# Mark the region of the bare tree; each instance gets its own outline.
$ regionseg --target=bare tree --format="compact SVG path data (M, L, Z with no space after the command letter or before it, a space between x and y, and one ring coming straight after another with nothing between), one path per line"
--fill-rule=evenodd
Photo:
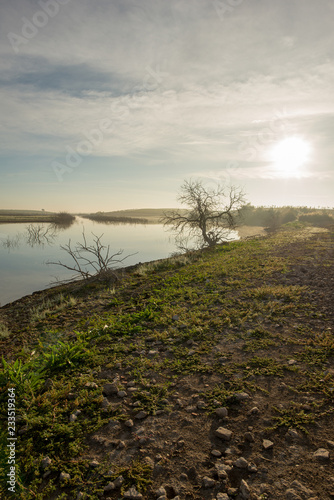
M113 254L110 254L110 245L106 246L102 244L101 239L103 235L97 236L93 233L94 239L92 244L88 246L85 234L83 233L83 243L76 243L76 247L72 248L70 239L68 244L60 247L63 250L67 252L72 259L72 264L68 265L61 262L46 262L49 264L58 265L77 274L68 279L60 281L63 283L69 283L81 278L87 280L91 278L95 278L100 280L119 279L118 275L115 270L119 264L129 257L136 254L128 255L122 258L118 258L124 252L121 249Z
M204 187L202 181L198 181L186 180L181 187L181 191L177 199L181 204L186 206L188 210L175 210L164 214L162 221L170 230L176 234L176 243L180 249L187 250L188 240L195 240L197 248L211 247L221 242L230 240L231 236L230 231L236 228L241 210L245 202L243 192L234 187L225 188L219 184L216 189Z

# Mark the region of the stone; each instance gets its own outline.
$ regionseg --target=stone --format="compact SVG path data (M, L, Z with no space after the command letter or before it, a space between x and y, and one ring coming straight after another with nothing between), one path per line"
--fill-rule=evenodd
M144 458L144 462L148 465L153 469L154 465L154 461L151 457L147 456L145 457Z
M183 481L187 481L188 479L188 478L187 474L183 473L181 473L180 476L180 480Z
M329 448L334 449L334 441L327 441L327 444Z
M115 488L120 488L124 481L124 479L122 475L120 476L119 476L115 479L113 483L114 483Z
M240 402L241 401L245 401L249 399L250 399L250 395L244 392L240 392L242 393L235 393L234 396L235 400Z
M149 350L147 355L149 356L147 357L153 357L158 354L159 354L159 351L155 350Z
M77 497L76 495L76 500L80 500L84 498L84 493L82 492L78 492Z
M226 480L228 477L228 466L222 463L217 463L215 467L216 469L219 480ZM231 469L230 467L229 469Z
M228 416L228 411L226 407L220 407L215 410L216 415L220 418L223 418Z
M108 383L103 386L103 394L107 396L114 395L118 393L118 388L116 383Z
M292 441L296 441L300 439L300 436L298 432L294 429L289 429L285 435L285 438L288 440Z
M203 487L206 488L213 488L215 486L216 482L215 480L206 476L202 478Z
M126 391L122 390L117 392L117 396L120 398L123 398L127 396L127 395Z
M265 450L269 450L273 448L274 444L273 442L267 439L264 439L262 443L263 447Z
M222 453L218 450L214 449L212 450L211 451L211 455L212 455L216 457L221 457L222 455Z
M230 440L233 432L223 427L219 427L215 432L215 435L221 439L225 441L229 441Z
M251 432L247 431L244 435L245 441L250 442L254 442L255 440L254 436Z
M229 500L230 497L225 493L218 493L216 497L216 500Z
M148 415L149 414L145 411L142 410L140 411L136 414L134 418L140 420L146 418Z
M59 477L60 482L62 482L69 481L70 479L70 474L63 472L62 471Z
M313 492L312 490L308 488L300 482L296 480L294 480L291 485L292 488L305 495L310 496L314 493Z
M105 409L108 408L108 407L110 404L107 398L104 397L101 403L101 407Z
M244 469L248 468L248 464L247 460L243 457L240 457L235 461L233 465L238 468L243 469Z
M69 421L72 422L73 422L77 420L77 416L75 414L71 414L69 418Z
M113 491L115 489L115 485L114 482L113 482L108 483L104 488L104 493L107 493Z
M92 382L87 382L85 385L86 389L87 388L95 389L99 387L98 386L96 383Z
M205 409L206 407L206 403L203 401L198 401L197 404L197 409Z
M255 464L250 463L249 465L248 463L248 472L255 473L259 472L258 471L258 470Z
M143 499L143 498L142 494L137 491L135 487L132 487L124 493L124 499L139 500Z
M330 457L329 451L325 449L321 448L320 448L314 452L313 455L314 458L319 461L328 461Z
M128 427L128 428L132 428L134 425L134 423L132 419L128 419L128 420L124 422L124 425Z
M101 464L96 460L94 460L90 462L89 465L90 467L95 468L99 466Z
M254 415L256 415L260 413L260 411L258 407L253 407L249 412L249 414Z
M240 485L240 493L242 498L246 500L250 498L250 489L248 483L244 480L242 478Z
M79 396L75 393L70 393L72 392L68 393L67 398L69 400L74 400Z
M52 461L47 455L46 457L42 459L41 464L42 468L45 469L49 466L51 465Z
M286 500L302 500L302 499L294 489L290 488L286 490L285 495Z
M166 489L162 486L157 490L156 489L155 493L157 497L162 497L166 498L167 494Z

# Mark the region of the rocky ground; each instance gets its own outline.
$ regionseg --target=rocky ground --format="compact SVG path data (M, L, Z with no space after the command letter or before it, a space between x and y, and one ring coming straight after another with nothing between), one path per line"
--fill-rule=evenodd
M0 309L0 318L12 334L0 344L7 361L20 357L34 369L33 358L40 355L36 338L42 338L45 350L52 337L68 343L68 349L83 343L84 353L77 364L74 356L57 371L49 358L42 385L28 399L26 393L21 396L18 422L19 454L23 466L21 498L68 498L150 499L325 500L334 498L334 341L333 337L334 309L334 233L329 231L291 229L278 235L229 245L167 265L143 266L130 270L119 284L105 286L101 284L77 285L35 294ZM61 291L66 300L53 299ZM23 457L24 453L34 458L30 461ZM43 420L35 418L40 410Z

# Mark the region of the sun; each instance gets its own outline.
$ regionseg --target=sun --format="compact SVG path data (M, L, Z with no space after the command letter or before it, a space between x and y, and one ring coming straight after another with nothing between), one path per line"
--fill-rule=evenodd
M308 161L310 156L311 148L309 143L303 139L298 137L291 137L283 140L275 145L271 152L271 160L274 164L275 169L280 176L285 177L302 177L302 168Z

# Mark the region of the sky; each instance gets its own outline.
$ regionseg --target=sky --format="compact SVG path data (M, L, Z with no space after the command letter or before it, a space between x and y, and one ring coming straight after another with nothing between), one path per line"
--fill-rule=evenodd
M176 207L176 198L184 179L202 180L209 188L219 184L236 186L244 191L248 202L254 205L283 205L333 207L334 193L334 64L334 0L1 0L0 9L0 208L82 212L109 211L118 209Z

